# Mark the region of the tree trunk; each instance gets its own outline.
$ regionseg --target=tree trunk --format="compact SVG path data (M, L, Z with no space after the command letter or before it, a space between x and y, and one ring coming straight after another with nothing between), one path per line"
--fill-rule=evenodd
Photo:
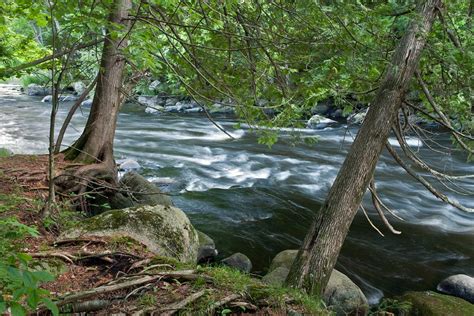
M436 9L442 5L441 0L427 0L419 3L416 14L397 47L373 102L351 148L323 205L317 214L299 252L286 281L289 286L300 288L311 294L322 295L338 257L340 251L354 217L361 203L363 196L372 177L380 154L388 138L391 126L397 114L420 57L424 45L436 15Z
M127 46L127 40L121 36L113 36L111 30L108 30L105 37L98 80L89 117L83 132L79 139L65 151L65 155L66 159L78 162L91 163L103 163L108 164L113 163L113 142L115 134L116 123L119 110L121 103L121 90L123 78L123 73L125 65L125 60L121 53L123 49ZM112 10L108 20L112 26L121 25L125 31L128 31L130 23L126 19L131 8L132 0L114 0Z

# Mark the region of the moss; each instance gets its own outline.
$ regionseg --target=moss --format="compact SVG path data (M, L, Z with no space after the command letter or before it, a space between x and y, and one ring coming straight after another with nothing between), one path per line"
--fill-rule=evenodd
M267 301L274 307L278 307L285 308L287 302L289 298L293 300L296 305L299 305L305 309L305 314L316 315L329 315L329 311L326 310L321 299L314 298L299 290L282 287L274 287L265 285L259 280L254 278L249 275L232 268L223 266L211 267L201 268L199 271L211 276L214 280L214 285L222 290L229 291L236 293L243 293L255 303L261 300Z
M446 316L444 315L457 316L474 315L474 305L462 299L452 296L445 295L429 291L424 292L409 292L402 296L402 300L410 302L412 305L409 315L420 316Z

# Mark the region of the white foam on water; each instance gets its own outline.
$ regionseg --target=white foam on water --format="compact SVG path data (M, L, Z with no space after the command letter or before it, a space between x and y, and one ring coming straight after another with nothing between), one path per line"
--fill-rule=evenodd
M322 188L322 186L317 184L294 184L296 185L292 185L292 186L303 190L310 193L314 193L319 192Z
M286 171L280 172L276 174L275 173L275 178L279 181L283 181L287 179L288 179L291 174L291 172L287 170Z
M234 179L235 183L240 183L245 182L249 180L267 179L269 178L271 173L271 169L269 168L265 168L257 170L248 170L245 168L241 168L238 167L230 169L226 171L226 177L229 178Z
M411 147L415 147L419 148L423 147L423 143L420 138L414 137L406 137L405 139L407 144ZM395 147L400 147L400 145L396 138L389 138L388 140L390 144L391 145Z
M148 180L148 181L157 183L162 184L171 184L176 182L176 180L172 178L168 177L163 177L153 176L146 179Z

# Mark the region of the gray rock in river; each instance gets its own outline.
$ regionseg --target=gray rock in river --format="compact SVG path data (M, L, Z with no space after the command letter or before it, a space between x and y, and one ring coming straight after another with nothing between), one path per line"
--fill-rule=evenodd
M193 108L186 109L185 108L184 113L189 113L187 114L194 113L199 113L203 112L203 109L200 107L195 107Z
M442 293L443 293L461 298L474 304L474 278L470 276L463 274L458 274L449 277L440 282L437 286L437 290Z
M139 96L137 100L140 105L155 107L161 107L165 105L165 98L160 96L149 96L145 95L143 96Z
M127 172L122 178L118 186L125 192L119 192L109 199L110 206L115 209L120 209L140 205L158 205L173 206L172 202L168 195L162 193L160 189L140 175L133 172Z
M58 101L63 102L68 102L75 101L79 99L79 97L74 95L59 95L58 97ZM46 103L51 103L52 101L52 95L47 95L40 101Z
M197 258L197 263L207 263L215 261L215 259L218 254L218 252L215 246L215 244L214 240L204 233L200 231L197 231L199 238L199 246Z
M334 268L323 296L324 301L330 308L336 312L336 315L344 315L351 314L364 315L368 308L368 302L365 296L357 285L350 280L347 276L335 269ZM263 277L262 281L268 284L280 286L284 283L295 258L299 250L284 250L276 255L270 266L268 274Z
M214 103L211 107L210 111L209 111L211 114L220 115L234 114L235 112L234 107L218 103Z
M81 103L81 106L87 107L91 107L93 101L92 99L88 99L84 101Z
M164 111L164 107L157 105L152 107L148 106L146 107L145 112L145 113L152 114L159 114L163 112Z
M136 161L132 159L125 159L125 160L121 162L119 166L119 170L124 171L128 171L137 170L141 168L140 164Z
M178 208L168 206L158 205L152 206L147 205L117 210L112 210L87 219L81 222L74 228L61 235L60 239L100 237L108 237L112 238L123 237L128 237L146 246L148 250L157 255L174 258L182 262L196 262L199 246L199 237L197 232L183 211Z
M36 84L31 84L27 86L26 93L29 96L45 96L51 94L51 87L47 87Z
M167 98L165 101L165 102L164 106L167 107L173 106L176 105L176 104L179 100L175 98Z
M337 124L337 122L328 118L322 116L317 114L315 114L308 120L307 125L308 128L317 129L321 129L327 127L331 125Z
M243 272L249 273L252 269L252 264L249 258L245 255L241 253L236 253L222 260L221 263L228 266L239 270Z

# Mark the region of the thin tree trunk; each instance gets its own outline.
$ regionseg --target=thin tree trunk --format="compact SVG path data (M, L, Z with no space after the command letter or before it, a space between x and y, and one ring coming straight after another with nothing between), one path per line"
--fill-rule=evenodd
M388 136L420 57L424 45L436 15L436 9L442 5L441 0L427 0L420 3L417 8L417 13L397 47L373 102L351 148L323 205L316 216L292 267L286 282L291 286L303 289L310 294L321 295L324 291L354 217L361 203L364 194L373 175L376 164Z
M111 30L108 30L105 38L100 67L100 71L91 109L87 123L81 136L69 149L65 151L66 159L89 163L98 163L100 162L109 163L113 162L113 143L115 132L117 117L121 102L120 92L123 79L123 73L125 65L125 59L122 54L122 50L127 46L127 40L121 37L113 37ZM109 22L113 25L122 25L126 32L129 27L128 14L132 4L132 0L115 0L113 3L113 8L109 17Z
M45 218L50 215L51 211L54 206L56 198L55 197L55 186L53 181L55 172L54 159L54 139L56 115L57 111L58 103L58 90L60 83L60 78L56 83L55 79L56 73L56 66L55 59L53 59L51 68L52 88L52 96L50 120L49 137L49 144L48 151L49 149L48 162L48 199L46 205L43 209L40 217ZM57 48L56 44L57 40L57 30L56 26L53 22L51 26L52 34L52 38L53 56ZM54 8L52 3L48 0L48 4L50 11L51 22L54 21L54 16L53 12Z

